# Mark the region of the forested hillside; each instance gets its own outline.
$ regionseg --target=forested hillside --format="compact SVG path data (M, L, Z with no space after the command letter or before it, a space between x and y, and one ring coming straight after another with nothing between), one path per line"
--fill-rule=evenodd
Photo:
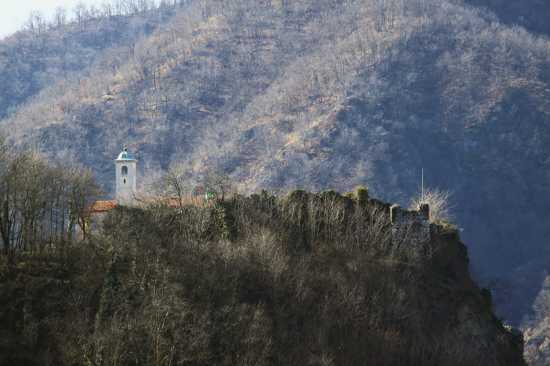
M350 190L356 184L366 184L378 196L405 204L418 190L421 168L425 169L427 185L453 191L456 219L471 250L473 268L480 278L497 284L495 296L504 317L517 324L529 311L541 286L550 256L546 240L550 235L550 75L550 40L512 24L520 22L459 1L430 0L264 1L243 0L227 2L208 0L165 4L159 8L141 7L84 12L77 22L32 27L0 42L0 74L3 80L0 95L0 125L16 145L37 147L54 160L75 160L94 169L106 191L112 190L112 160L123 144L138 152L145 181L177 163L189 178L189 188L209 168L227 173L244 193L260 189L294 188ZM527 13L538 15L528 2L516 3Z
M495 12L501 20L508 24L517 25L522 26L529 30L543 34L550 35L550 23L548 20L550 17L550 3L545 0L529 0L517 1L495 0L467 0L468 3L478 6L487 8Z
M494 314L490 293L481 289L469 278L467 249L460 241L456 227L432 215L432 222L398 218L418 213L401 210L369 197L368 190L362 187L344 196L332 191L313 194L298 190L277 197L264 191L250 196L234 195L190 204L166 205L163 198L131 208L120 206L102 217L90 216L89 204L98 196L93 177L82 171L53 166L38 157L10 151L0 144L0 278L0 364L14 366L117 365L365 365L452 365L524 366L522 335L504 326ZM37 184L33 180L55 179L56 184ZM418 224L427 229L427 236L418 236Z

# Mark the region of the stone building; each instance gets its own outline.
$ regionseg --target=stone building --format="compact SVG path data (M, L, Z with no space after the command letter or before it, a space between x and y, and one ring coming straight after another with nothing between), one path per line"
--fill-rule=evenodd
M138 161L133 154L129 152L127 148L124 148L119 154L115 160L115 200L102 200L94 202L89 209L92 216L101 216L115 208L119 205L124 205L126 206L135 204L137 193L137 165Z
M398 205L392 205L390 208L390 219L392 226L392 240L395 242L400 242L405 241L410 244L422 244L430 241L431 237L430 208L428 204L422 204L417 211L412 211L403 209Z
M125 149L120 153L115 161L116 178L115 197L117 203L125 205L130 205L135 201L137 192L137 159L129 152L127 148L123 148Z
M119 206L134 206L158 203L174 208L180 207L182 204L203 205L205 201L209 200L206 193L204 198L201 196L177 197L164 197L150 196L139 194L137 190L138 184L138 159L125 147L118 155L114 161L115 169L115 196L113 200L100 200L91 204L90 209L91 222L97 222L101 220L105 214Z

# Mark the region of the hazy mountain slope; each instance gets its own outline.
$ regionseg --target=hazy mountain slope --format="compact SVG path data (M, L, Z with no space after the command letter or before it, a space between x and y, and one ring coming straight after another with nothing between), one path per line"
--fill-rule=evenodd
M139 38L133 47L107 47L84 75L55 82L1 123L16 143L40 146L50 157L76 159L94 168L109 191L113 177L112 160L123 143L138 151L146 173L150 176L178 161L193 179L210 166L227 171L246 192L260 188L302 187L347 189L362 182L384 198L405 204L418 189L421 168L425 168L428 185L453 190L457 219L471 248L475 269L483 275L505 275L514 268L548 255L545 241L550 233L550 148L550 42L499 24L495 17L466 6L440 1L378 1L308 1L259 3L245 0L232 2L203 1L190 4L149 35ZM521 302L506 306L508 318L517 321L530 304L524 295Z
M0 118L16 110L21 105L44 89L61 80L80 79L86 76L89 67L108 55L109 63L101 65L106 68L115 68L122 60L116 58L127 49L131 49L137 40L149 34L174 13L171 8L153 13L142 13L139 17L115 16L96 18L91 16L78 22L57 24L48 26L44 23L33 22L26 28L0 42L0 110Z
M550 7L550 3L545 0L526 0L518 1L496 0L467 0L468 3L479 6L486 7L494 12L505 22L511 24L516 24L524 27L532 31L550 35Z

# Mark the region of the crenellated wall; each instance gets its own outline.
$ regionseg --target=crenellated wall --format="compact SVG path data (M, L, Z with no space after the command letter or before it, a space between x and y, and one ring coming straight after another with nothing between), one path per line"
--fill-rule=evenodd
M430 241L431 237L430 210L429 205L424 204L416 211L406 210L397 205L392 205L390 208L390 221L392 225L392 240L397 243L405 242L411 244L422 244Z

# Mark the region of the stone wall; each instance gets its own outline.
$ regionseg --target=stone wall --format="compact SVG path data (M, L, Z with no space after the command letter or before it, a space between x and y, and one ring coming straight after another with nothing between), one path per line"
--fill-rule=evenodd
M423 204L417 211L406 210L397 205L390 206L390 221L392 225L392 240L396 243L405 243L414 245L423 244L429 242L431 238L431 229L429 207L427 204Z

